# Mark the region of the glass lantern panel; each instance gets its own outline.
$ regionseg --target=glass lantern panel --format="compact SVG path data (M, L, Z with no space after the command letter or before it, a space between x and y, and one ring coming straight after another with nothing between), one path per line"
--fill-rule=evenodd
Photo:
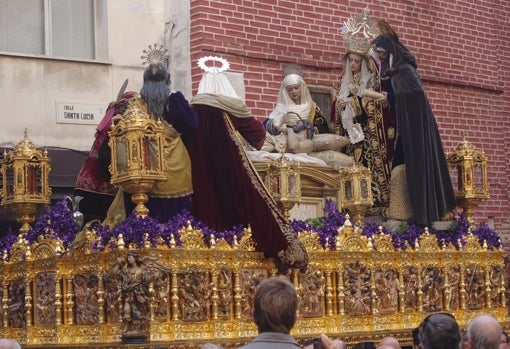
M463 186L464 186L463 172L463 168L460 164L458 167L457 165L457 174L458 172L457 178L458 190L459 192L463 192L464 190Z
M345 199L348 200L348 201L353 199L353 193L352 182L350 181L345 181L345 185L344 190Z
M368 191L368 186L367 181L366 179L362 179L360 180L360 184L361 198L363 199L367 199L369 194Z
M118 139L117 138L116 147L116 163L117 171L120 172L126 172L127 170L128 156L127 150L128 152L128 147L127 140L122 138Z
M280 188L279 177L277 176L272 176L271 179L271 193L272 195L279 194L280 192Z
M14 195L14 168L10 165L6 167L6 176L5 181L6 197L10 197Z
M150 164L150 168L153 170L160 170L158 163L159 154L158 153L158 143L156 139L152 138L149 140L149 144Z
M474 186L476 191L482 191L483 189L483 170L481 165L480 164L476 164L474 168Z
M295 175L291 174L288 178L288 187L289 195L294 196L296 195L296 182Z
M38 185L40 182L41 177L40 170L39 166L36 164L30 164L30 162L27 166L26 181L26 193L30 195L35 195L39 194L39 190L37 190L41 187Z

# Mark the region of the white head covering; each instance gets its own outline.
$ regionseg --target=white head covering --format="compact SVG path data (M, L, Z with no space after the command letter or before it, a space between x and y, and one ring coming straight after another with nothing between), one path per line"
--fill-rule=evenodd
M229 67L229 63L225 58L209 56L207 57L203 57L197 61L200 68L204 70L198 89L197 94L201 94L205 93L223 95L229 97L241 99L236 92L234 88L224 73ZM204 63L208 61L214 61L222 63L221 67L208 66Z
M302 76L298 74L293 73L285 76L282 83L277 100L277 105L268 118L273 119L276 124L280 125L282 117L289 112L297 113L303 119L308 119L311 109L314 104L309 90ZM286 88L289 86L298 84L301 85L301 104L296 104L289 94Z

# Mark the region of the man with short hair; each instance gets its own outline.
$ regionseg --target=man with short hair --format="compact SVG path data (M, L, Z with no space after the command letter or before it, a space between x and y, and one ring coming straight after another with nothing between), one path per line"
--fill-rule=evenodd
M498 349L500 345L502 337L502 328L499 322L493 316L486 314L480 314L471 321L467 329L468 337L468 341L467 345L469 349Z
M422 349L459 349L461 341L461 332L457 322L454 316L448 313L435 313L425 317L419 326L418 334L419 348Z
M297 319L297 306L298 302L295 287L288 280L283 277L272 277L260 283L255 293L253 312L253 317L258 329L258 336L254 338L251 342L240 349L268 349L272 348L287 349L293 349L300 348L297 341L289 334Z

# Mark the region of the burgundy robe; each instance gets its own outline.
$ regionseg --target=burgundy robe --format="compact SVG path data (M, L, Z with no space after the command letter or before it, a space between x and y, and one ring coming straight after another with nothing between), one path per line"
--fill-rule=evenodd
M251 162L246 155L235 132L236 129L253 147L260 149L264 141L266 132L261 123L253 117L239 118L225 112L219 108L206 105L196 104L192 107L197 111L199 126L196 135L186 143L192 162L193 191L192 212L194 217L202 221L207 225L220 231L230 229L235 225L250 224L253 238L266 257L276 257L279 251L285 250L289 244L287 237L292 231L290 226L265 188Z

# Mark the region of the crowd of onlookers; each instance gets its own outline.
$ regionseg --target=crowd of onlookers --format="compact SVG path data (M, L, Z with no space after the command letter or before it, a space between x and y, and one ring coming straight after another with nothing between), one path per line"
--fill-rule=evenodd
M480 314L470 321L466 330L462 331L453 315L446 312L431 313L424 318L418 327L412 330L413 349L510 349L510 339L496 318L488 314ZM240 349L264 349L277 348L281 349L302 348L290 334L297 318L297 296L294 286L285 277L273 277L262 282L256 290L254 302L253 317L258 329L258 336ZM346 343L339 339L334 339L322 333L319 337L303 342L303 349L347 349ZM402 349L401 345L397 339L392 337L385 337L377 343L371 342L365 342L354 345L352 349ZM203 349L222 348L212 344L202 345Z
M261 282L255 293L253 312L253 318L258 330L258 335L250 342L239 349L291 349L302 348L290 333L297 319L298 299L294 285L283 276L270 278ZM413 349L510 349L510 339L496 318L488 314L478 314L468 325L466 330L462 331L453 315L446 312L431 313L424 318L418 327L412 330ZM303 349L347 349L346 343L339 339L334 339L322 333L319 337L304 342ZM385 337L377 343L371 342L365 342L354 345L353 349L402 349L397 339L392 337ZM16 341L5 339L0 339L0 349L21 349L20 344ZM202 349L216 349L222 347L214 344L208 343L202 345Z

